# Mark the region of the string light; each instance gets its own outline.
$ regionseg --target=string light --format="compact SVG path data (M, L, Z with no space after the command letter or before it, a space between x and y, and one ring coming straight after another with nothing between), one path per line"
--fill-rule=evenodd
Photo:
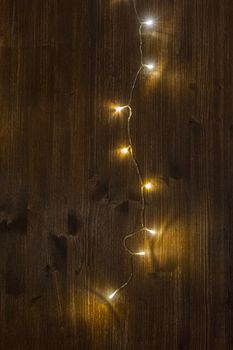
M118 113L119 113L123 110L129 106L116 106L115 108L115 112Z
M157 231L153 229L144 228L146 229L144 230L152 235L156 235Z
M150 190L153 188L153 184L150 182L148 182L144 184L143 187L147 190L149 191Z
M116 294L117 294L117 290L115 291L108 296L109 299L113 299Z
M154 26L155 23L154 19L150 18L146 19L146 21L140 23L143 25L147 25L146 26L150 27Z
M134 253L136 254L134 255L145 256L145 252L144 251L140 251L142 252Z
M126 147L122 147L120 150L120 152L123 156L129 154L130 152L130 146Z
M127 243L129 240L133 238L136 234L140 234L144 231L152 235L156 235L156 230L152 229L146 227L145 222L145 193L144 188L148 191L153 190L153 183L148 181L144 182L140 167L133 150L132 140L131 133L131 119L133 115L133 111L131 105L133 94L139 75L144 67L149 71L153 71L155 68L155 63L144 63L143 46L142 34L142 30L144 26L149 27L153 27L156 21L152 18L148 18L144 21L142 21L138 13L136 5L136 0L132 0L134 11L139 24L139 49L141 64L134 77L130 91L129 96L128 103L124 106L119 105L115 107L115 113L119 113L128 108L127 129L128 146L125 146L120 149L120 153L124 156L130 154L131 159L138 177L139 187L141 198L141 206L140 225L141 227L126 235L123 239L123 245L125 250L131 257L131 269L130 274L127 280L118 288L108 295L108 299L111 300L123 289L129 284L133 277L133 258L136 256L144 256L146 255L145 251L140 251L136 252L130 249Z
M143 64L143 66L149 70L154 70L155 66L153 63L148 63L150 64Z

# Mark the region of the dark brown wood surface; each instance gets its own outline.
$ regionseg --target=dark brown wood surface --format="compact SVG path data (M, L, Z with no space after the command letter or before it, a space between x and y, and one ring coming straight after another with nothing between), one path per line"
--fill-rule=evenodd
M144 258L135 259L133 282L111 304L104 302L104 296L124 282L130 272L130 262L122 247L123 235L138 225L140 207L137 178L128 159L119 159L115 151L126 140L126 119L114 117L111 111L112 104L126 102L131 82L140 62L138 50L138 27L131 0L0 0L0 309L0 348L6 350L78 349L83 350L228 350L233 349L232 310L233 306L232 271L233 247L233 73L233 0L137 0L140 16L155 15L157 19L157 31L143 35L145 57L157 61L159 74L154 79L142 74L137 84L132 105L136 112L132 123L133 139L137 156L145 178L162 179L156 191L147 196L147 222L162 232L153 240L145 236L135 241L135 247L146 247L149 254Z

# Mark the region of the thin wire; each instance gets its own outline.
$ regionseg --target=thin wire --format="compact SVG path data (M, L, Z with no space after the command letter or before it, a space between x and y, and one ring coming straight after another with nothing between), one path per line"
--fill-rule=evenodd
M137 0L133 0L133 5L136 16L139 22L141 22L141 20L137 10L136 1Z
M134 153L132 143L131 128L131 124L130 124L133 113L132 114L132 109L129 105L129 114L127 122L127 128L128 140L130 148L130 152L132 160L136 170L140 184L141 202L141 227L144 227L145 225L145 197L143 183L143 179L142 174L139 163L134 155Z
M139 27L139 35L140 43L139 47L140 55L141 62L141 66L143 66L143 50L142 46L143 47L142 32L142 23Z
M137 72L133 81L132 87L131 88L128 102L127 107L130 107L130 105L132 101L133 93L136 83L138 79L138 77L143 67L143 65L141 65Z
M133 257L132 255L130 260L131 264L131 269L130 274L128 280L113 292L113 295L117 294L117 293L123 289L129 284L132 279L134 274L133 263Z
M143 52L142 47L143 43L142 38L142 27L143 25L140 17L138 13L136 4L136 0L133 0L133 6L135 14L139 23L140 23L139 30L139 35L140 43L139 47L141 63L141 67L143 64Z
M123 240L123 244L126 251L127 249L127 252L131 255L138 255L138 253L132 251L127 245L127 240L143 230L143 228L140 229L136 231L134 231L126 235Z

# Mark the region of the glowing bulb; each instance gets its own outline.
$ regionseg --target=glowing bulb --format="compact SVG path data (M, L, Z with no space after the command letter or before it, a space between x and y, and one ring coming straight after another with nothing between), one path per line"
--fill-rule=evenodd
M155 22L152 18L148 18L146 21L142 22L142 24L148 26L149 27L153 26Z
M150 70L153 70L155 67L155 65L151 63L149 64L144 64L143 66Z
M115 108L115 112L118 113L119 113L124 109L129 106L116 106Z
M108 297L110 300L114 298L114 297L117 293L117 291L113 291L115 292L111 293Z
M155 231L157 230L151 229L146 228L145 230L153 235L154 235L158 232Z
M121 154L124 155L128 154L130 151L130 146L126 147L122 147L120 150Z
M150 182L148 182L144 184L144 188L148 190L151 190L153 188L153 184Z
M143 256L145 255L145 252L143 251L141 252L135 253L136 255Z

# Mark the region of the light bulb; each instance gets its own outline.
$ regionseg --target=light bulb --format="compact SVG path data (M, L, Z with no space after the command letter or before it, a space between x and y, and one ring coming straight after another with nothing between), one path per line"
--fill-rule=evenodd
M148 27L152 27L153 26L155 22L154 19L150 18L146 19L146 21L142 22L142 24L148 26Z
M153 188L153 184L150 182L146 182L148 183L145 183L143 187L147 190L151 190Z
M158 232L156 230L152 229L145 228L145 230L153 235L154 235Z
M117 291L113 291L115 292L111 293L108 297L110 300L114 298L114 297L117 293Z
M148 64L144 64L143 66L150 70L153 70L155 67L156 66L152 63Z
M118 113L119 113L124 109L129 106L116 106L115 108L115 112Z
M145 254L145 252L143 251L141 252L135 253L135 255L144 256Z
M128 154L130 151L130 146L126 147L122 147L120 150L121 154L124 155Z

